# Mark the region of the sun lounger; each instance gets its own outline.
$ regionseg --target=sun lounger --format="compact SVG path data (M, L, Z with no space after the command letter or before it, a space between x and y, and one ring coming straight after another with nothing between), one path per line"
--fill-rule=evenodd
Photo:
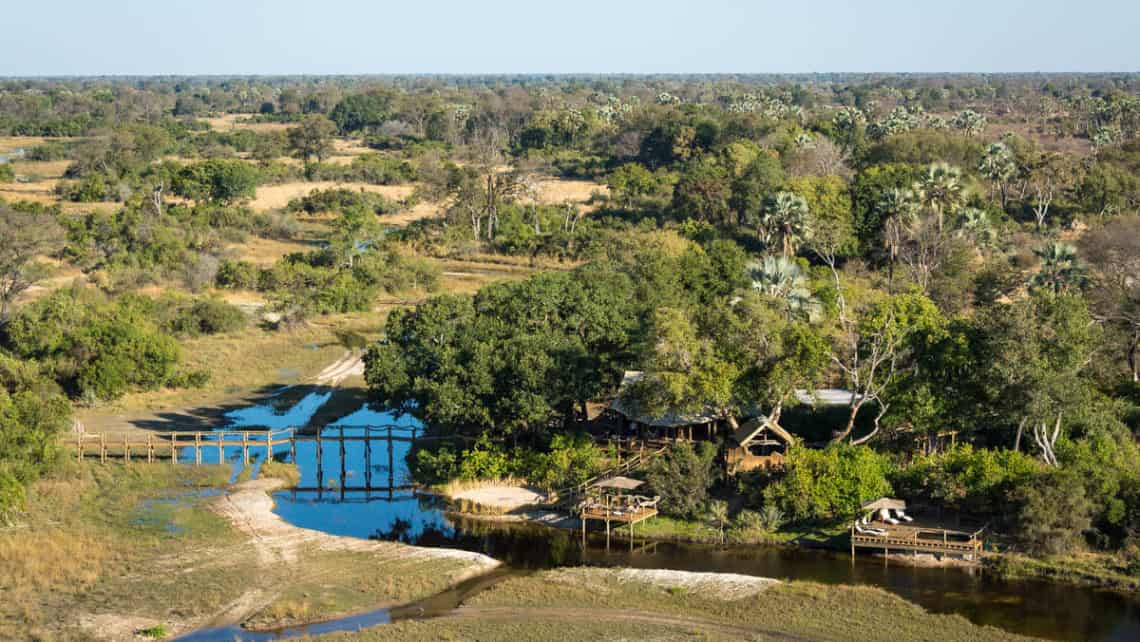
M893 512L895 518L909 523L915 520L910 516L905 514L903 510L899 509L895 509Z

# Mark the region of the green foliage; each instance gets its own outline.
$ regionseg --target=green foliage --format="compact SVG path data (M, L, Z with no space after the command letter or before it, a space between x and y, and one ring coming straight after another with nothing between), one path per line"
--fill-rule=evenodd
M15 181L15 173L10 163L0 163L0 183L7 183Z
M996 450L976 448L968 444L962 444L942 452L921 456L892 477L893 486L901 497L912 500L922 500L975 515L984 516L1001 515L1016 490L1043 472L1043 464L1026 454L1010 450Z
M790 452L786 462L786 474L764 490L765 503L779 507L792 521L841 519L853 517L862 503L890 494L891 485L887 478L892 466L886 457L865 446L833 445L823 449L795 448Z
M73 396L90 396L101 399L114 399L131 390L156 388L169 384L176 376L180 355L179 346L173 338L161 332L153 320L151 304L147 300L129 297L113 302L64 290L20 309L5 327L5 345L18 357L38 360L58 383Z
M155 311L163 330L170 334L192 337L196 336L232 332L242 329L246 324L248 319L245 313L238 307L221 300L204 298L188 300L184 299L170 299L157 301Z
M55 466L60 457L58 436L70 426L71 407L56 385L43 375L36 364L15 358L0 350L0 525L7 525L14 521L25 501L24 487Z
M1017 534L1020 541L1029 551L1039 554L1057 555L1071 552L1081 544L1082 535L1091 528L1092 505L1087 498L1084 486L1079 478L1071 472L1060 471L1039 477L1034 483L1023 486L1019 491L1016 498L1020 505L1017 518Z
M366 377L374 394L382 401L407 410L432 425L480 433L491 429L499 434L537 429L559 412L567 414L581 407L619 376L618 362L627 354L636 318L631 312L632 284L626 275L604 266L586 266L571 273L545 273L517 283L501 283L483 288L475 298L449 295L432 298L414 310L396 310L389 316L386 328L387 342L372 348L366 356Z
M378 215L394 213L398 207L382 195L361 190L357 191L345 188L330 188L325 190L314 190L306 196L290 201L287 207L288 211L312 214L342 211L353 208L361 208L370 210Z
M388 118L391 100L390 96L384 93L374 92L370 93L354 94L345 97L330 111L330 118L339 128L342 133L349 133L380 126Z
M673 446L670 451L653 462L647 474L647 479L655 494L661 496L660 508L664 514L687 519L699 519L706 507L709 489L717 479L719 470L716 464L717 446L709 442L699 442L695 445L685 442Z
M196 201L212 200L224 203L230 203L241 199L253 197L259 180L257 168L246 162L234 160L209 160L184 167L173 177L172 190L176 195Z
M730 176L723 166L712 156L702 156L685 166L674 188L672 207L678 218L691 217L721 225L734 223L736 218L730 206L731 192Z

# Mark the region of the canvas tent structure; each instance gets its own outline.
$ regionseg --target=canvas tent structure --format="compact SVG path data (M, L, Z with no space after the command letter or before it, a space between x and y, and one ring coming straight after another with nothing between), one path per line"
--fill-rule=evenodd
M729 475L758 469L773 470L782 469L789 448L797 442L796 437L778 425L771 422L765 417L756 417L745 422L732 436L732 442L726 451L726 463Z

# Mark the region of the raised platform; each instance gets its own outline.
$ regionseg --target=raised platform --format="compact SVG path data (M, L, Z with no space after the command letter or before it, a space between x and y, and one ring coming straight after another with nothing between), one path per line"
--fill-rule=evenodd
M877 535L857 532L853 526L851 530L852 556L857 548L877 549L886 552L896 550L970 556L981 554L983 548L983 541L977 537L979 533L970 533L938 528L907 525L893 525L881 522L872 522L868 528L885 531L886 535Z

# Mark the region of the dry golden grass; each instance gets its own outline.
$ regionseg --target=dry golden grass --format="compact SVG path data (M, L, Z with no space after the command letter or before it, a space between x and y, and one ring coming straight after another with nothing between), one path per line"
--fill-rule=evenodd
M49 139L43 137L27 136L0 136L0 154L13 151L22 148L26 150L44 143Z
M398 226L404 226L416 221L433 218L437 217L441 215L442 209L438 203L424 202L420 202L412 207L394 214L386 215L381 219L384 224Z
M274 264L281 258L291 253L308 251L313 248L308 244L295 241L285 241L252 236L248 236L244 242L232 245L227 249L227 253L237 259L247 261L256 265L267 266Z
M208 123L215 131L228 132L243 129L259 132L266 132L285 131L294 125L286 123L265 123L243 122L251 116L248 114L224 114L219 116L209 117L198 119Z
M24 177L34 181L46 179L58 179L63 177L66 171L73 162L69 160L58 160L56 161L20 161L12 163L14 173L18 176Z
M596 192L603 194L608 194L608 188L592 181L582 180L550 178L538 181L537 188L539 201L546 204L577 203L584 203Z
M293 199L305 196L317 189L342 188L356 190L362 190L379 194L391 199L397 200L405 198L414 191L414 187L410 185L374 185L363 183L341 183L330 181L316 181L312 182L295 182L264 186L258 187L256 196L250 205L254 210L261 211L283 208Z

